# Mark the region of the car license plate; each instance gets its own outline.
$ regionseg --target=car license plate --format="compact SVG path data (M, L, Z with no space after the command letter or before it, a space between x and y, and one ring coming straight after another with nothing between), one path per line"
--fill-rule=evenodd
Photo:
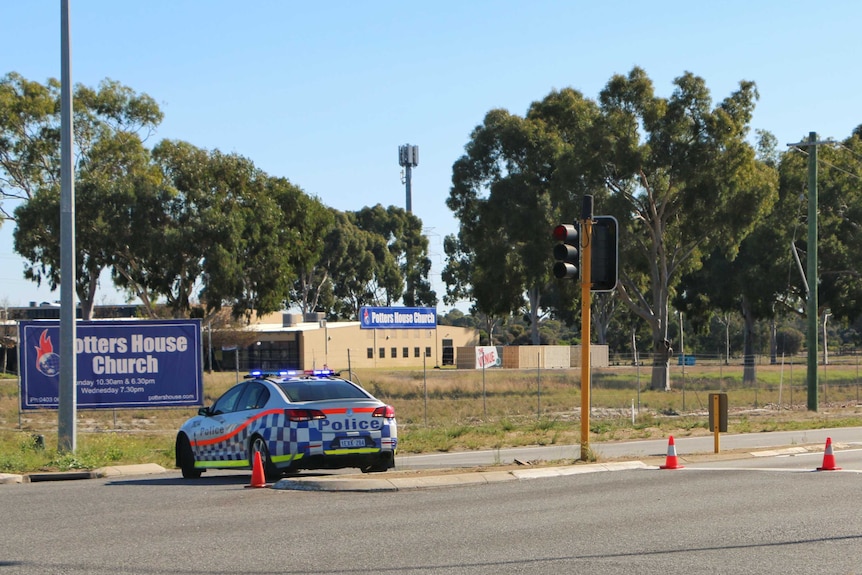
M358 437L356 438L340 438L340 448L362 448L366 446L365 437Z

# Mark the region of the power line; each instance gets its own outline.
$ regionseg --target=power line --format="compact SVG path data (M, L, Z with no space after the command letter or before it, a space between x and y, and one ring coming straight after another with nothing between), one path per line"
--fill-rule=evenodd
M861 161L862 161L862 155L857 154L853 149L841 143L836 142L837 145L842 148L849 152L852 155Z
M823 159L818 156L817 163L843 173L858 180L862 180L862 176L835 165ZM836 142L829 141L824 143L830 143L835 144L851 152L855 156L862 160L862 157L856 155L851 149ZM808 152L794 144L790 146L807 156L808 156Z

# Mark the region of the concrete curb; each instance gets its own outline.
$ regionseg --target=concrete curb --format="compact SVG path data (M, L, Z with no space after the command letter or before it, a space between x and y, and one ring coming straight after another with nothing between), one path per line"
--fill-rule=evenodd
M95 477L94 472L89 470L84 471L57 472L39 473L31 473L24 476L24 482L30 482L64 481L74 480L91 479Z
M506 471L494 471L454 474L427 475L412 477L375 478L353 477L318 477L282 479L273 485L272 489L282 490L321 491L383 492L485 484L509 481L514 481L566 476L579 474L637 469L655 469L639 461L628 461L599 464L578 465Z
M78 480L111 477L156 474L164 473L168 470L157 464L133 464L121 466L104 467L92 470L61 472L32 473L26 474L0 474L0 484L14 484L38 482Z
M94 476L99 478L135 475L144 475L165 473L167 470L161 466L156 464L136 464L132 465L105 467L99 468L93 471Z

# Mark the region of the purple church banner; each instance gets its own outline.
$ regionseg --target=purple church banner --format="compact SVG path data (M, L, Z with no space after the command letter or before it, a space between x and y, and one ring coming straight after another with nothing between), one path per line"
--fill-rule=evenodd
M201 328L199 320L108 320L102 321L77 321L76 327L77 408L119 408L197 406L203 403ZM20 393L22 409L58 409L60 358L59 354L60 330L58 321L21 321L19 327L21 388Z

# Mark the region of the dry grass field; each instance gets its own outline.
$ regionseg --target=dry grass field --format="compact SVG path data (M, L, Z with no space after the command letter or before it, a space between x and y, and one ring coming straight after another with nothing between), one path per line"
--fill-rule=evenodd
M710 392L728 393L730 433L862 425L861 383L858 360L820 368L819 410L808 411L805 364L758 365L756 385L742 385L742 366L715 364L672 368L672 392L649 391L650 368L627 366L593 370L590 425L592 442L709 434L707 410ZM400 452L415 453L500 448L530 445L575 444L580 440L580 370L477 370L432 369L391 371L358 369L352 377L381 400L394 405L399 424ZM151 462L173 467L173 441L177 428L197 409L78 410L78 448L74 455L56 452L57 411L19 411L17 378L0 379L0 472L87 468L126 463ZM207 404L237 381L236 373L209 373L203 377ZM38 436L44 437L44 449L39 445Z

